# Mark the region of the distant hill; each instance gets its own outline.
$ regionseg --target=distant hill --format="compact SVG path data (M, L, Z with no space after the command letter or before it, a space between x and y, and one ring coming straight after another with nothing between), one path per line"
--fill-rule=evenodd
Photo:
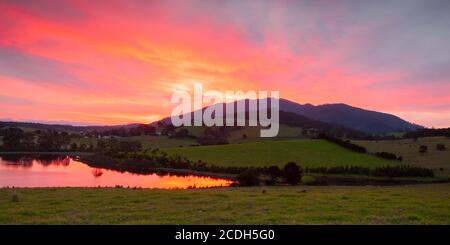
M406 121L394 115L380 112L372 111L350 106L342 103L336 104L327 104L315 106L310 104L300 104L284 99L280 99L280 110L295 113L316 120L339 125L368 133L383 133L401 131L412 131L423 127Z
M78 132L93 131L95 130L100 132L113 129L124 128L132 128L138 126L139 124L116 125L110 126L77 126L62 124L49 124L29 122L2 121L0 121L0 128L7 127L17 127L30 129L35 130L53 130L57 131Z

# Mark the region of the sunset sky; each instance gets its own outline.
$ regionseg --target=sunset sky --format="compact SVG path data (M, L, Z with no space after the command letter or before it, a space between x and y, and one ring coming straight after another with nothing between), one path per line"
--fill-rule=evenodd
M450 1L268 1L190 1L184 0L100 1L46 1L0 0L0 120L59 122L78 124L116 124L154 121L171 113L170 95L176 90L191 90L193 82L202 82L205 89L226 90L279 90L281 97L303 104L345 103L353 106L395 114L409 121L431 127L450 127Z

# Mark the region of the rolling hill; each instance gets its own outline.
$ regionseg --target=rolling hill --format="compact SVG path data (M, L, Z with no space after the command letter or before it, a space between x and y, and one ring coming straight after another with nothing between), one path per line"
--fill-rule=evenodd
M224 166L236 166L265 167L275 165L282 167L289 161L295 162L304 167L326 167L351 165L358 166L371 167L384 166L392 164L398 164L398 162L378 158L372 155L357 153L324 140L300 139L302 140L266 141L226 145L198 146L163 149L169 154L177 154L194 161L200 160L209 164Z

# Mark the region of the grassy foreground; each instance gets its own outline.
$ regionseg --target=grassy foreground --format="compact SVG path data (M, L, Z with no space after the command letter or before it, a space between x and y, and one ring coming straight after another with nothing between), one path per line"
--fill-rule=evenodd
M351 165L356 166L373 167L400 164L399 162L382 159L371 155L358 153L352 151L324 140L301 139L300 140L267 141L236 144L174 148L163 149L170 154L177 154L194 161L201 160L210 164L225 166L239 166L262 167L276 165L283 167L287 162L292 161L304 167L326 167Z
M13 189L0 189L0 224L450 224L450 185L446 184L384 187L307 187L303 186L291 187L264 187L175 190L124 189L112 188L54 188L16 189L19 198L19 202L12 202Z

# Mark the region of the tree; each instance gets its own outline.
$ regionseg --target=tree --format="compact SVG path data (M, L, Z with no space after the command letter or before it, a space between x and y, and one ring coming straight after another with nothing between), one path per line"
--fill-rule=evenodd
M227 127L206 127L204 131L204 135L198 139L198 142L202 145L213 145L228 144L227 135Z
M293 162L290 162L286 164L284 168L284 172L286 181L287 182L292 185L295 185L299 183L301 179L303 170L297 164Z
M419 152L422 153L426 153L428 149L429 148L425 145L421 145L419 149Z
M43 151L47 151L58 150L58 145L55 139L56 137L55 138L56 133L51 131L46 131L48 132L41 132L41 133L38 137L38 148Z
M237 178L238 181L241 186L252 186L259 185L260 180L259 177L260 175L258 171L254 169L248 169L238 175Z
M152 126L144 124L143 124L129 130L129 135L131 136L148 135L155 135L156 133L156 128Z
M438 151L442 151L446 150L446 146L443 144L438 144L437 143L436 148Z
M21 141L21 145L24 150L34 150L36 146L35 141L35 137L33 133L31 132L27 132L25 133L24 133Z
M80 144L79 149L81 151L86 151L87 147L87 145L83 143L84 144Z
M185 128L180 128L179 130L175 131L173 135L170 136L170 138L184 138L189 136L189 131Z
M268 173L273 179L279 177L283 175L283 173L279 167L274 165L272 166L270 166L267 171Z
M18 128L9 128L4 131L3 144L4 149L11 150L21 150L22 148L21 142L23 137L24 137L24 131Z
M308 134L308 133L307 129L302 129L302 135L307 136Z
M78 145L74 142L70 144L70 150L73 151L77 151L78 149Z
M175 131L175 127L174 125L170 123L171 124L168 124L164 126L163 127L162 131L162 135L168 135L174 132Z

